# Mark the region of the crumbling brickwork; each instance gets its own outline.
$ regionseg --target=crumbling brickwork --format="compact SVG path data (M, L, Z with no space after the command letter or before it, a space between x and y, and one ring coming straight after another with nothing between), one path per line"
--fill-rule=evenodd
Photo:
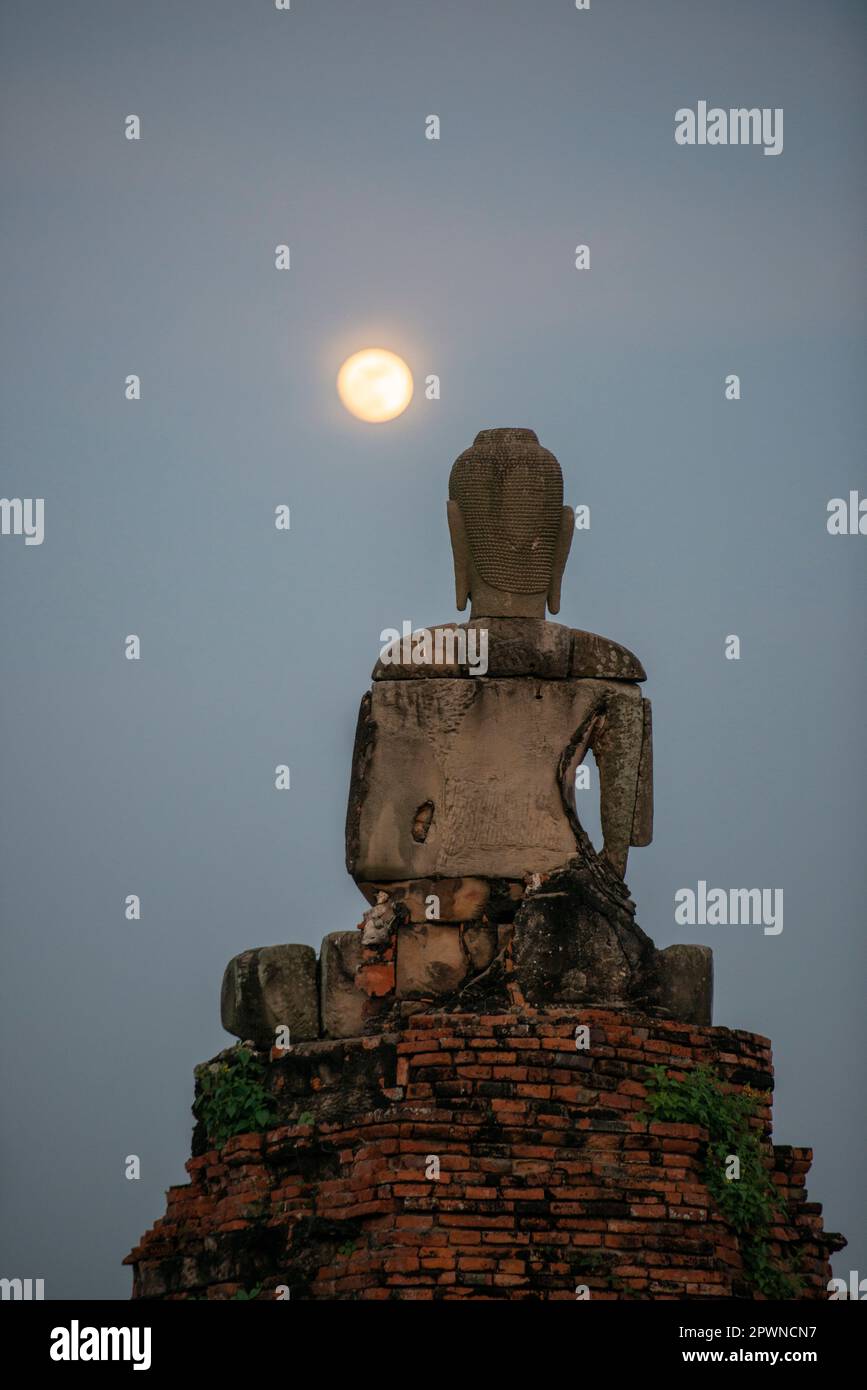
M772 1068L769 1040L747 1032L677 1023L601 1009L524 1008L497 1015L415 1012L387 1035L301 1044L268 1062L268 1084L279 1118L268 1132L238 1135L215 1152L198 1126L188 1167L190 1184L169 1189L167 1211L130 1255L136 1298L227 1298L251 1295L300 1299L573 1299L582 1285L593 1299L752 1297L736 1235L726 1226L702 1178L708 1133L697 1125L649 1122L644 1113L648 1067L661 1064L678 1074L706 1062L733 1088L758 1091L755 1126L770 1137ZM843 1240L822 1230L821 1207L806 1200L810 1149L768 1147L768 1161L789 1213L771 1232L771 1255L800 1278L799 1298L826 1298L830 1254ZM578 1025L589 1025L588 1047L575 1046Z

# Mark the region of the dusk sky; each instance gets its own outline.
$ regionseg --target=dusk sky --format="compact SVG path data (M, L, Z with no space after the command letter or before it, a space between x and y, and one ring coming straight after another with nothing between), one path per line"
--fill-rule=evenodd
M186 1179L194 1066L231 1043L218 1016L221 973L237 951L354 928L365 905L343 866L343 832L355 719L385 629L456 619L445 505L450 465L481 428L529 426L562 463L566 503L591 507L591 529L575 534L558 621L621 641L644 661L655 719L655 841L631 853L627 877L642 926L660 946L691 940L715 950L715 1023L771 1037L776 1067L775 1141L814 1147L808 1194L849 1241L833 1269L867 1271L865 1164L864 536L828 534L828 501L867 489L864 455L864 4L805 0L594 0L586 13L567 0L296 0L282 13L268 1L6 2L0 15L3 199L3 497L45 498L45 542L0 536L2 1047L2 1275L45 1278L47 1298L129 1298L124 1255L164 1209L164 1188ZM417 388L407 412L382 425L352 418L334 388L341 361L370 344L406 358ZM784 110L784 149L678 145L674 113L699 103ZM675 893L698 884L784 890L785 928L676 926ZM291 766L291 791L274 790L275 765ZM124 899L141 895L141 921L125 921ZM141 660L125 660L126 635L141 637ZM274 529L277 505L291 507L291 530ZM142 1160L140 1181L124 1178L127 1154ZM141 401L123 395L130 373L141 376ZM291 247L291 269L275 269L277 245ZM141 118L141 140L124 138L129 114ZM590 246L590 269L575 269L576 245ZM724 658L728 635L740 636L740 661ZM729 374L740 376L741 400L725 399ZM424 138L429 114L440 116L440 140ZM440 377L440 400L425 399L428 375Z

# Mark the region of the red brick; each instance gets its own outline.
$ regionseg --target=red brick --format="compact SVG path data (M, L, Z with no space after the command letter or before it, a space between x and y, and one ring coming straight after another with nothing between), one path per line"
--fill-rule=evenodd
M126 1260L136 1270L135 1296L229 1298L243 1287L231 1262L229 1242L237 1232L278 1231L289 1241L275 1282L292 1261L292 1230L302 1216L349 1222L346 1241L325 1240L310 1286L313 1298L456 1300L469 1298L574 1300L574 1257L603 1249L611 1254L621 1287L613 1292L587 1264L594 1300L622 1297L626 1291L659 1299L728 1297L743 1275L738 1241L715 1210L701 1176L706 1132L697 1125L650 1123L640 1117L647 1066L662 1062L671 1076L684 1075L700 1061L720 1066L728 1078L770 1071L768 1041L738 1030L702 1028L616 1012L558 1007L493 1016L423 1013L393 1027L398 1036L394 1085L376 1056L383 1043L374 1033L345 1043L319 1044L307 1054L310 1096L297 1107L314 1112L313 1125L278 1124L266 1134L238 1135L223 1147L187 1161L188 1184L169 1189L167 1211ZM772 1258L797 1258L806 1297L825 1298L829 1269L819 1207L807 1201L804 1183L812 1155L807 1148L780 1148L769 1173L791 1212L772 1231ZM360 1048L378 1068L379 1090L371 1109L339 1104L340 1060ZM213 1244L225 1281L159 1293L162 1266L195 1269L204 1240ZM293 1057L272 1064L276 1104L289 1099ZM577 1067L573 1039L576 1016L591 1026L592 1050ZM759 1103L752 1128L761 1138L769 1134L770 1105ZM440 1182L424 1179L425 1157L433 1152L441 1159ZM490 1097L479 1093L490 1080L508 1094ZM625 1216L599 1215L613 1202Z

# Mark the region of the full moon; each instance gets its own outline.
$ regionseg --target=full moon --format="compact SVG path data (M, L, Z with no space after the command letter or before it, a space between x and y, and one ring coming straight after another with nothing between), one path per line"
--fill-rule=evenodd
M411 401L413 393L413 377L407 364L394 353L382 348L366 348L352 355L342 364L337 377L337 389L343 405L356 417L367 422L385 422L401 414Z

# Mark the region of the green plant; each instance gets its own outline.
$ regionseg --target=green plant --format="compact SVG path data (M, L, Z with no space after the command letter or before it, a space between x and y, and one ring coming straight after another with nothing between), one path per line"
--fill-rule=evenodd
M262 1285L258 1285L249 1290L242 1289L233 1294L231 1301L251 1301L257 1299L262 1290Z
M771 1226L786 1215L786 1208L765 1164L766 1148L752 1125L759 1093L747 1086L737 1093L723 1091L721 1080L711 1068L703 1065L695 1067L679 1080L670 1077L663 1066L649 1067L647 1082L647 1118L658 1121L697 1124L709 1131L703 1178L722 1216L738 1237L746 1276L755 1289L771 1299L793 1298L799 1293L800 1283L789 1271L781 1269L772 1262L768 1238ZM726 1166L730 1155L736 1155L740 1165L740 1177L732 1180L726 1177Z
M297 1121L299 1125L312 1125L315 1118L313 1111L306 1111L300 1114Z
M272 1102L264 1086L265 1068L248 1049L241 1048L228 1060L197 1067L198 1093L193 1106L193 1114L204 1126L209 1139L219 1148L233 1135L265 1130L275 1118Z

